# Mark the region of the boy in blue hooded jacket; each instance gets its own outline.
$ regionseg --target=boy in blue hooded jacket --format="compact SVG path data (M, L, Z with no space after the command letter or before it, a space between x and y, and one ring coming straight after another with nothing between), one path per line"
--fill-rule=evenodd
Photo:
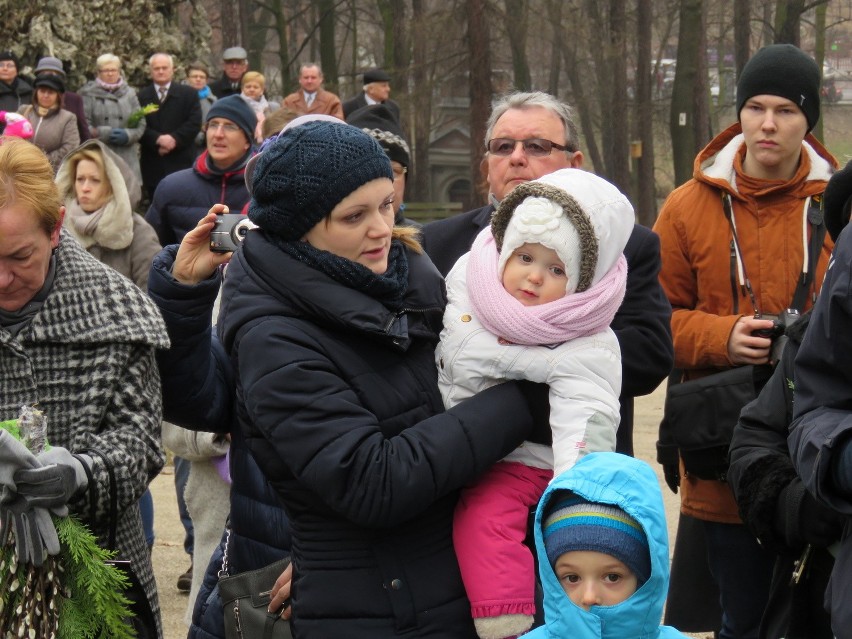
M535 520L535 540L544 595L545 625L523 636L530 639L666 639L687 637L673 628L660 625L669 579L669 554L665 514L659 483L652 469L644 462L621 454L605 452L589 454L552 481L539 503Z

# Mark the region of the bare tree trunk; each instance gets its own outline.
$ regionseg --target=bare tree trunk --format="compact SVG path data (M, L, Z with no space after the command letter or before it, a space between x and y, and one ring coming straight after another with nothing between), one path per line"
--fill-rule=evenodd
M775 26L775 43L788 43L799 47L800 41L800 29L801 15L804 10L804 0L778 0L776 5Z
M827 3L816 6L815 17L815 59L820 69L823 69L825 57L826 33L826 23ZM814 136L823 141L823 125L824 119L821 116L812 132Z
M700 126L699 115L695 110L696 95L701 84L700 72L701 64L700 59L704 57L702 27L702 0L681 0L678 56L671 103L670 121L675 179L675 185L680 185L691 177L694 158L701 147L697 130ZM708 96L704 96L705 103Z
M559 43L562 37L564 37L562 26L562 8L563 4L561 0L548 0L547 5L548 15L552 30L552 37L548 84L548 93L557 97L559 89L559 82L561 67L561 47Z
M743 68L750 56L750 28L751 0L734 0L734 55L735 61L736 77L739 78ZM720 91L722 80L720 76Z
M470 138L471 149L470 158L470 169L471 183L475 185L480 184L480 165L484 157L484 149L486 124L489 113L492 90L490 74L491 69L490 48L490 32L486 12L486 0L466 0L467 18L467 39L469 58ZM482 202L487 194L481 191L475 195ZM475 202L471 202L468 207L472 207Z
M608 65L602 70L612 85L610 107L609 126L604 127L611 130L610 147L606 152L608 156L607 164L611 181L625 193L630 193L629 138L626 61L627 56L625 2L621 0L610 0L609 23L610 42L607 49Z
M563 58L574 98L574 105L575 113L579 116L581 129L585 135L584 143L580 145L584 150L584 154L591 162L593 172L602 173L604 169L603 159L595 137L593 119L591 114L593 108L586 96L585 86L581 78L576 60L576 54L572 46L573 43L569 43L563 40L562 45Z
M320 59L324 77L324 88L337 94L338 76L335 36L335 27L336 13L334 0L318 0L318 7L320 12L319 19L320 51Z
M513 64L514 86L518 91L529 91L532 86L530 71L526 53L528 26L528 3L524 0L505 0L505 26L507 33L509 46L511 51Z
M221 0L220 6L222 33L223 49L243 43L241 39L238 5L232 0Z
M636 80L636 137L639 141L641 155L637 158L635 171L636 185L634 200L639 223L651 227L655 221L657 216L654 165L655 161L654 146L654 123L651 87L652 24L653 12L652 0L637 0L637 57Z
M431 86L427 73L428 66L427 59L428 44L426 30L414 28L412 32L413 59L412 72L412 81L413 93L411 103L418 105L413 111L413 124L412 129L414 170L409 172L409 177L413 177L413 185L408 182L407 187L414 201L424 201L429 199L430 183L429 144L431 121ZM423 24L425 17L424 0L412 0L412 24Z

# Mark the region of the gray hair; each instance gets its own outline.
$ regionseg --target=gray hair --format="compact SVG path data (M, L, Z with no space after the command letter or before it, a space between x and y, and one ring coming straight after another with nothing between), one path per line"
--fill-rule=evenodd
M96 62L96 69L99 70L104 66L108 64L116 64L120 70L122 66L121 61L119 57L112 53L105 53L97 57Z
M550 94L540 91L533 92L513 92L502 96L493 102L490 116L487 123L486 144L492 137L493 131L499 118L511 109L524 109L538 107L547 109L554 113L562 122L564 127L566 152L574 152L579 150L579 138L578 129L574 119L574 113L570 106Z
M166 57L169 61L171 67L174 68L175 66L174 59L172 55L168 53L162 52L157 52L152 54L148 60L149 67L153 62L154 58L161 56Z

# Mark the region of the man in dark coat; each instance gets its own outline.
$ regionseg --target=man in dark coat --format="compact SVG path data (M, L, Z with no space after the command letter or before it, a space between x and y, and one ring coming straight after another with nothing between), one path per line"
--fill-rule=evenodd
M231 95L237 95L241 93L241 89L240 84L242 77L248 69L247 52L243 47L237 46L225 49L222 56L223 64L223 73L222 77L208 85L212 93L218 98L222 98Z
M354 97L346 100L343 104L344 117L348 123L351 114L365 106L375 104L384 104L392 114L396 121L400 123L400 110L398 104L389 98L390 92L390 75L378 67L364 72L363 77L363 92Z
M561 168L582 168L583 155L578 146L578 136L571 109L548 93L513 93L495 105L490 118L486 136L490 146L486 156L491 205L426 225L423 230L423 246L443 276L447 274L460 256L468 251L476 235L489 224L494 205L520 183L535 179ZM628 264L627 292L611 326L621 346L623 377L621 398L621 420L617 435L617 452L633 455L633 398L653 391L668 374L673 364L673 350L670 328L671 308L657 279L661 264L658 237L651 230L636 224L624 251ZM542 443L551 442L546 410L539 420L536 434Z
M172 55L156 52L149 61L153 83L138 91L140 105L159 104L159 110L146 116L146 129L140 141L141 151L140 162L144 187L148 198L152 199L158 183L170 173L191 167L195 156L194 141L201 127L201 110L197 93L192 87L173 82L174 66Z

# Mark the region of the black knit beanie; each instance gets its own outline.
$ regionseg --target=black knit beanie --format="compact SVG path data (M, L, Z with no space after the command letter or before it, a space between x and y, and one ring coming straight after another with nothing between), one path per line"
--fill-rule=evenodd
M410 151L409 146L404 137L401 127L390 110L383 104L376 104L363 106L351 113L346 121L353 126L361 129L373 137L384 149L392 161L396 161L406 167L410 166Z
M754 96L763 94L779 96L789 100L798 106L806 117L809 132L814 128L820 116L820 98L819 93L821 78L820 70L815 60L793 45L789 44L774 44L762 48L748 61L742 71L738 80L736 95L736 105L738 118L747 100Z
M286 130L260 155L252 175L252 198L247 216L261 228L288 242L298 240L329 214L339 202L363 185L377 178L394 179L388 157L376 141L361 130L342 122L314 121Z
M15 65L16 71L20 71L20 62L17 56L11 50L8 50L0 52L0 62L5 61L12 61Z
M255 129L257 125L257 117L251 107L238 95L232 95L217 100L213 104L207 114L205 123L215 118L227 119L237 125L245 134L249 142L253 143Z

